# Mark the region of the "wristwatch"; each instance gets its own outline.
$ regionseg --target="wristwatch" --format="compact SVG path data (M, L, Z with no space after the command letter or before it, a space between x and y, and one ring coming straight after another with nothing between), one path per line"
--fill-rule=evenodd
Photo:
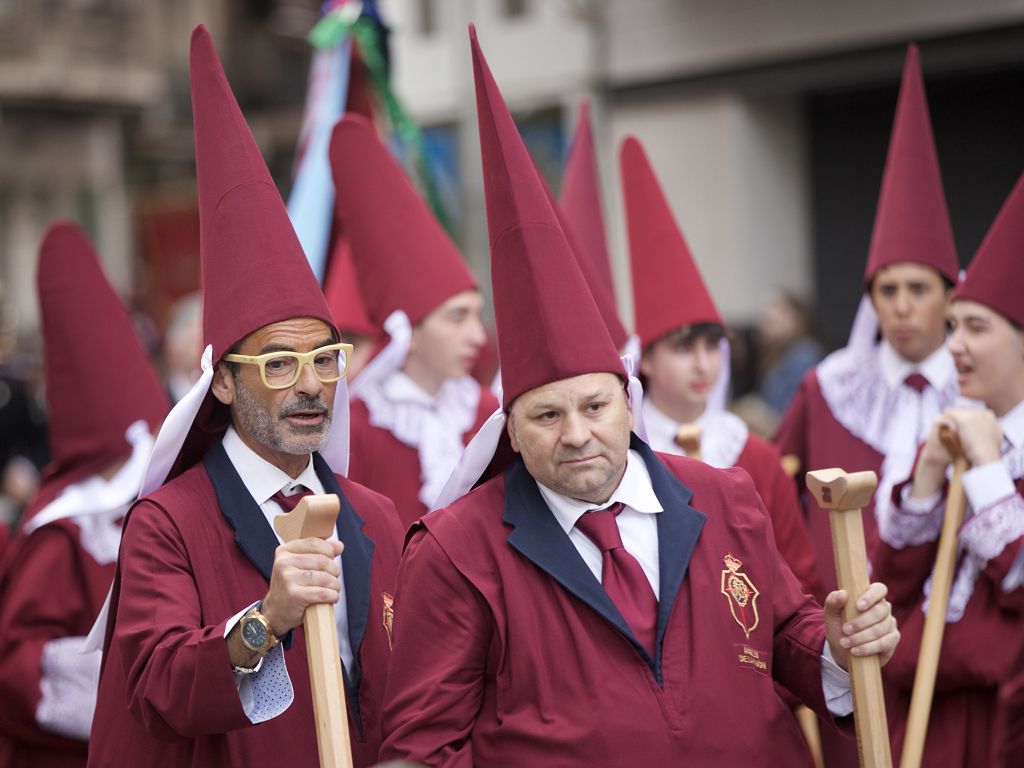
M242 618L240 622L241 639L244 646L250 651L263 655L278 644L279 640L272 630L266 618L259 610L262 606L258 605L250 609Z

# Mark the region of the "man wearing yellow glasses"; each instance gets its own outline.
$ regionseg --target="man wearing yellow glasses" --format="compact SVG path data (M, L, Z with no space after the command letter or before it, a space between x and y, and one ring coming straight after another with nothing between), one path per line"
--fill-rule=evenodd
M381 740L381 700L391 649L392 598L402 538L397 515L390 500L346 478L348 412L345 378L352 346L339 343L337 328L289 222L283 204L227 84L208 34L200 27L193 35L191 62L202 241L204 340L203 376L163 423L138 501L127 514L105 629L105 650L89 754L89 766L211 767L276 763L291 767L318 765L316 732L303 632L293 632L311 604L333 604L345 687L333 693L346 699L354 766L374 764ZM284 544L273 529L274 518L289 511L304 493L335 494L341 503L334 534L326 540L302 537Z

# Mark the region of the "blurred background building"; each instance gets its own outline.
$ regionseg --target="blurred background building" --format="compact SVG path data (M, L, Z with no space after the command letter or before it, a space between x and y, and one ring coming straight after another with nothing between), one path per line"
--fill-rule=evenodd
M726 316L734 322L753 322L766 291L777 288L808 297L829 293L820 315L831 336L841 340L852 315L871 227L905 45L919 42L943 173L961 257L969 258L1024 161L1024 0L863 0L857 3L733 0L382 0L380 9L391 27L392 84L410 114L424 126L428 150L455 182L447 192L455 202L454 232L479 275L486 272L486 235L466 25L474 20L493 69L539 163L556 188L580 98L589 97L593 106L609 225L626 317L630 301L615 150L623 135L634 132L647 146L697 258ZM38 239L52 218L71 215L93 235L117 287L163 326L171 301L195 288L197 278L194 176L187 74L187 37L195 22L211 28L240 101L286 194L311 55L305 36L320 15L318 0L0 0L0 277L23 334L35 330L33 269Z
M728 322L751 327L769 298L781 290L811 302L831 343L843 342L858 299L906 44L913 39L920 47L941 166L961 260L967 262L1024 164L1024 0L867 0L828 3L810 0L380 0L380 12L390 27L390 83L408 113L423 127L425 151L440 174L452 232L484 287L487 283L488 255L467 23L475 21L484 50L531 150L556 191L581 97L591 101L608 226L624 319L632 316L616 150L623 135L634 132L645 144L697 259ZM74 217L93 237L114 285L139 313L141 331L155 351L176 302L198 287L198 230L187 63L189 33L199 21L210 27L237 96L285 196L290 185L312 50L305 37L322 13L320 0L0 0L0 373L26 381L29 402L38 325L34 280L37 243L56 217Z

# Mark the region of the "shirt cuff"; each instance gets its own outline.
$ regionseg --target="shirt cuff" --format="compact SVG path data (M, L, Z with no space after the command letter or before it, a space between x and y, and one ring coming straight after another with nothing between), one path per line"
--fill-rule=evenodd
M232 667L234 681L244 713L254 725L269 720L283 713L290 705L294 698L294 692L286 667L283 643L279 643L257 662L256 666L251 669ZM225 638L246 613L258 605L260 601L256 601L231 617L226 623L224 631Z
M918 515L928 515L935 511L942 499L942 491L937 491L923 499L914 498L910 495L911 491L911 484L909 483L901 490L899 510L905 514Z
M272 719L287 710L294 698L294 692L286 666L284 648L279 643L261 659L256 671L249 674L236 675L235 680L243 710L246 715L254 725Z
M844 717L853 713L853 705L850 680L849 674L838 665L833 656L828 643L826 639L821 655L822 685L826 705L830 713L837 717Z
M963 485L966 496L975 512L979 512L1010 496L1016 495L1016 489L1013 481L1004 464L1000 461L995 461L967 470L963 475Z

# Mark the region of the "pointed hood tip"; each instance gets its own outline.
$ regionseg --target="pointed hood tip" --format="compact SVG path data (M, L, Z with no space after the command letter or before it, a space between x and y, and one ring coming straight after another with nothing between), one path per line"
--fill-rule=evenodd
M471 33L475 86L491 256L494 304L506 407L522 393L574 374L608 371L622 376L622 366L604 321L571 246L483 54ZM548 341L541 350L523 340L537 338Z
M374 325L382 328L392 312L401 308L414 326L453 296L479 287L462 256L402 167L382 141L372 124L364 118L346 114L334 128L329 149L331 170L335 185L335 214L350 245L355 274L362 289L365 308ZM394 221L403 221L403 227L389 226Z
M653 167L641 143L631 135L624 140L620 152L622 167L622 183L634 298L635 330L644 349L666 334L680 327L702 323L724 324Z
M902 262L914 263L931 268L952 283L956 283L959 267L952 227L944 190L917 44L910 42L908 46L903 68L864 274L863 283L866 290L880 269Z

